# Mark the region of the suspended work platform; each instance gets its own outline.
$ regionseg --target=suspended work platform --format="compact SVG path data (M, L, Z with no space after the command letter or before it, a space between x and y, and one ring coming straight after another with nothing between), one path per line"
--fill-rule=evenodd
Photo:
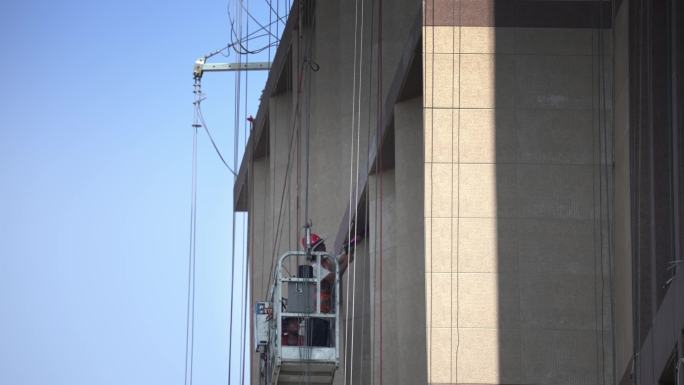
M307 384L331 384L339 364L339 311L340 305L339 290L340 282L337 258L325 252L289 252L279 257L274 274L274 282L270 292L270 301L255 303L255 346L260 355L260 382L268 385Z

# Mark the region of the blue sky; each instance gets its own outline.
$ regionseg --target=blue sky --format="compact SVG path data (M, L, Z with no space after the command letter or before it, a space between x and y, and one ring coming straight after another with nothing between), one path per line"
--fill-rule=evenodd
M226 1L174 1L126 0L107 2L78 0L42 1L0 1L0 83L3 87L0 108L0 384L184 384L186 304L192 135L192 65L196 57L227 44L229 31ZM232 176L222 166L204 135L200 135L199 149L195 355L194 384L223 384L227 382L228 326L230 289ZM225 156L232 163L234 74L206 74L203 82L205 118ZM256 114L256 99L264 85L264 74L250 74L246 109L241 115ZM268 20L268 13L257 3L251 6L257 19ZM235 61L233 56L215 61Z

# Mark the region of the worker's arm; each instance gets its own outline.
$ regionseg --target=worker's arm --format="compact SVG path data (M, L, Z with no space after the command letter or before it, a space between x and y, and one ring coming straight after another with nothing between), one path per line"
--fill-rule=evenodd
M350 262L353 262L353 253L348 252L338 257L338 264L340 271L340 276L342 276L345 272ZM351 258L350 259L350 254L352 254Z
M336 257L337 261L337 268L339 269L339 273L340 277L344 274L347 268L350 261L350 257L348 256L352 253L346 252L348 253L341 254L340 256ZM334 272L331 272L321 279L324 281L331 284L334 282L335 276ZM353 261L353 257L352 255L351 261ZM331 269L335 269L332 266Z
M345 238L342 253L338 258L338 264L340 271L340 276L344 274L349 264L349 263L353 262L355 253L355 248L358 242L362 241L363 237L356 234L349 242L345 236Z
M357 235L351 242L345 241L346 246L338 257L336 257L337 261L337 265L339 272L340 277L343 275L348 267L349 263L353 262L354 258L355 250L356 243L361 241L363 239ZM328 283L332 283L335 275L332 272L322 279Z
M346 247L344 247L343 252L337 259L340 273L340 277L344 274L349 264L353 262L355 253L355 249L356 243L361 241L363 237L357 236L352 239L351 243L345 240Z

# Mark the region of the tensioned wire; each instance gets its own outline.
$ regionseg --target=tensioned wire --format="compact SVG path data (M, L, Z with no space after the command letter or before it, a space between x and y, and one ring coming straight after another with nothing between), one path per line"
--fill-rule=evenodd
M359 75L357 91L357 110L356 117L357 121L356 134L356 158L354 207L354 217L355 219L353 232L356 233L356 219L358 214L359 176L360 131L361 115L362 72L363 66L363 50L364 28L364 11L365 6L363 0L361 0L361 17L359 59ZM351 305L352 309L351 320L351 338L350 361L350 370L349 383L351 385L353 378L354 337L355 329L355 302L356 280L356 263L354 263L353 270ZM348 263L353 260L352 255L348 255L347 258ZM352 229L349 229L350 233L348 241L351 241L351 235ZM356 255L356 246L351 254ZM353 187L350 184L350 189Z
M455 291L457 300L455 308L450 309L450 329L454 324L454 319L453 314L455 310L456 333L455 362L450 368L450 382L454 382L458 383L458 370L460 339L459 320L459 310L458 295L459 291L458 260L460 254L459 243L457 240L456 245L456 267L453 266L453 246L450 264L451 268L450 278L451 284L450 299L453 308L453 297ZM457 182L457 192L456 196L460 196L460 172L455 175L454 169L458 170L460 166L460 152L456 149L460 149L460 110L457 115L458 121L454 122L454 110L452 110L452 130L455 125L457 133L456 146L454 146L453 139L454 136L452 131L452 181L454 177L459 178ZM458 21L457 25L459 37L458 42L459 45L457 50L455 39L452 39L452 50L454 53L452 56L452 65L458 54L458 78L460 82L461 70L461 38L462 30L461 9L462 5L460 1L458 4ZM460 201L456 200L456 236L459 237L460 219ZM459 91L458 96L458 101L453 101L452 105L460 107L460 87L458 87ZM450 333L450 351L453 350L453 330ZM453 284L454 271L456 271L456 291L454 289ZM452 89L455 88L456 76L452 76ZM433 56L435 51L434 44L434 33L433 36ZM450 190L453 197L453 182ZM456 16L452 14L452 18L455 20ZM432 134L434 139L434 129ZM434 116L432 122L434 125ZM452 228L454 224L452 219ZM432 91L434 93L434 87Z
M373 74L373 45L370 43L370 48L368 71L369 83L368 92L367 125L366 130L367 138L365 155L367 160L366 164L368 165L370 157L370 141L371 137L370 133L371 121L371 106L372 94ZM370 262L366 265L366 272L362 277L363 282L362 291L362 301L367 299L367 289L370 278ZM365 194L365 207L364 205L365 215L364 220L367 223L370 214L369 191L369 183L364 186ZM372 42L374 34L375 0L371 0L370 32L370 36L369 41ZM365 328L366 322L363 320L361 328L361 340L363 345L365 339ZM361 361L359 378L362 383L364 380L364 365ZM370 256L368 242L366 240L365 255L366 261ZM369 315L367 310L362 302L362 313L364 317ZM358 234L357 226L359 220L355 219L354 233ZM367 235L367 227L364 223L364 231ZM371 353L371 363L373 359Z
M381 370L377 370L376 366L381 361L380 357L376 357L376 348L378 352L377 356L382 355L382 348L379 339L375 337L377 332L379 338L380 325L377 319L377 306L374 306L377 299L382 299L379 291L380 285L379 263L381 230L381 203L379 177L374 177L374 187L373 191L375 199L374 211L373 244L373 257L370 259L373 285L372 290L373 294L371 319L372 317L371 342L371 372L370 376L372 385L376 383L376 371L381 374ZM375 150L379 159L380 151L380 122L379 115L381 99L376 90L375 105L375 136ZM379 81L378 79L381 75L380 65L381 47L377 49L375 66L376 76L375 81L376 89L378 89ZM378 33L376 37L379 44L381 24L378 21ZM370 129L371 115L369 110L369 151L371 146L370 139ZM372 87L369 87L369 98L372 94ZM375 162L376 169L379 168L379 162ZM369 72L373 74L373 68L369 68ZM370 255L370 241L368 250ZM368 77L372 80L372 75ZM369 280L371 276L369 271Z
M597 158L594 170L598 168L598 192L594 186L594 197L598 193L598 207L594 210L595 234L598 230L598 259L595 247L595 263L600 265L597 273L595 264L595 282L597 281L596 275L600 273L600 287L595 293L595 300L596 312L600 312L600 316L596 314L595 326L596 330L596 344L597 366L599 362L601 368L597 367L597 376L601 376L600 383L606 383L606 356L605 349L606 343L603 331L605 323L605 292L604 252L607 248L609 266L612 270L612 259L610 255L612 251L611 241L610 206L609 178L610 176L608 160L608 136L605 76L605 58L603 24L604 19L603 7L599 8L597 25L595 31L596 50L595 55L597 59L596 67L597 75L597 82L596 89L597 97L595 106L598 116L597 123L597 132L596 137L599 145L593 144ZM604 228L607 232L607 239L604 240ZM612 280L608 284L611 292ZM605 209L604 206L604 185L605 187ZM612 304L611 307L611 325L612 323ZM600 306L597 302L600 297ZM591 174L596 175L595 171Z
M280 205L278 212L278 217L275 228L273 229L274 239L272 249L269 257L271 258L271 266L269 272L269 278L264 287L264 291L267 292L274 274L275 259L275 254L281 232L281 221L283 212L284 198L285 191L289 183L289 174L292 166L293 150L293 146L295 135L295 128L300 107L299 98L297 98L297 102L294 110L292 124L288 125L290 133L289 146L287 157L287 161L283 183L283 187L281 192ZM275 209L275 196L272 197L272 208ZM301 70L298 73L298 79L301 79ZM275 179L274 179L273 188L275 194Z
M241 334L241 369L240 384L245 384L246 347L248 334L247 331L247 313L251 306L248 300L248 292L249 256L246 249L246 226L245 216L243 213L242 218L242 226L243 240L242 242L244 255L243 264L243 294ZM246 145L248 138L247 133L246 115L248 111L249 71L245 71L245 75L244 110L245 113L240 120L243 125L244 131L244 140ZM242 8L249 13L249 0L247 0L246 8L241 0ZM249 35L249 19L247 19L246 26L246 34ZM249 56L246 56L246 62L249 63ZM249 40L246 47L249 51ZM240 127L237 125L236 130Z
M610 161L614 159L615 131L614 125L615 97L615 83L614 78L611 82L611 114L610 119L606 112L608 109L608 98L606 97L607 89L605 84L606 80L605 75L602 82L603 92L603 102L604 114L606 121L604 121L604 165L606 176L606 198L607 206L606 210L607 232L607 254L609 274L609 292L610 298L609 311L611 330L609 337L611 346L611 351L615 352L615 324L614 295L613 255L614 251L613 246L614 239L612 222L613 216L611 209L614 204L613 194L614 186L614 172L611 172L612 168ZM615 17L615 1L611 0L611 41L614 45L615 39L614 25ZM613 378L617 378L615 358L611 358L611 365ZM615 64L614 51L611 55L611 74L614 73ZM608 154L608 140L611 144L610 158ZM605 51L602 45L602 58L605 60L603 52ZM605 64L601 69L605 72ZM607 132L610 128L610 134Z
M234 293L235 283L235 246L236 232L235 228L236 222L236 214L233 209L231 223L231 252L232 250L231 267L230 298L230 306L228 336L229 340L228 353L228 367L227 384L231 384L232 376L233 327L234 302L235 292ZM234 147L233 168L237 169L237 157L239 134L240 96L241 78L240 73L238 70L235 74L234 99L235 99L234 110ZM242 31L242 18L241 7L238 7L238 0L236 0L235 4L238 26L238 41ZM241 63L241 56L238 56L237 61L239 66ZM234 176L234 182L238 179Z
M594 62L594 58L596 54L594 45L597 38L597 31L600 26L593 26L592 31L591 64L591 74L592 124L592 160L595 164L592 164L593 227L593 264L594 318L594 342L596 369L595 378L596 384L601 384L599 377L599 364L600 360L599 355L600 346L599 339L599 317L598 313L600 308L598 304L597 264L599 260L601 242L596 240L600 237L596 233L601 231L600 224L600 214L596 211L600 209L600 202L597 206L596 185L596 168L601 159L600 153L597 155L596 137L600 137L600 133L597 134L597 120L595 116L597 103L595 100L595 72L597 68ZM601 121L599 116L598 121Z
M609 302L609 321L612 329L607 337L601 332L600 340L597 344L601 351L601 376L604 383L608 381L606 377L606 346L611 345L614 351L615 343L615 317L613 295L614 291L613 278L614 263L613 258L613 214L612 207L614 203L614 192L611 169L615 143L614 138L614 120L608 114L608 107L606 65L605 37L603 32L604 10L602 5L599 11L599 21L596 29L598 66L597 72L598 82L597 92L598 128L598 149L594 152L598 155L597 163L599 183L598 192L599 200L597 217L594 221L598 223L599 239L600 272L601 284L600 292L601 304L599 308L601 312L601 324L597 326L597 341L599 331L602 331L605 325L605 306L604 293L606 285L604 267L606 262L609 270L608 290L611 295ZM611 84L611 104L615 106L614 80ZM616 379L616 364L614 358L611 359L612 374ZM611 21L615 21L615 9L613 8L611 14ZM612 27L611 35L613 43L615 40L615 31ZM615 56L613 52L612 59L612 68L615 68ZM606 230L605 240L603 234ZM605 338L610 340L606 343ZM604 262L604 251L606 255ZM610 2L614 5L614 1Z
M297 134L297 156L298 160L297 171L297 203L301 198L300 194L301 178L300 172L301 166L301 135L302 125L306 129L305 138L305 176L304 219L309 225L309 203L308 199L309 183L309 178L310 148L309 144L310 120L312 71L313 69L313 39L315 28L315 17L313 14L313 1L306 2L308 8L306 9L300 5L300 16L301 28L299 29L300 39L304 44L304 49L298 48L298 57L302 59L302 64L306 66L306 75L305 80L306 92L302 93L298 93L299 97L307 98L303 104L305 109L304 117L300 116ZM311 380L310 365L312 354L312 346L308 345L299 351L300 357L305 362L304 369L304 383L309 384ZM313 332L312 327L307 329L307 341L312 341ZM310 308L310 297L306 296L306 308ZM299 222L299 205L298 203L296 217ZM305 25L308 24L308 30L305 34ZM299 76L303 76L303 71L301 71ZM302 115L301 108L298 113ZM305 20L304 16L310 18Z
M188 264L188 286L187 299L186 322L185 366L184 384L192 384L192 369L194 350L194 305L195 259L196 219L197 163L197 126L199 122L197 115L197 109L195 109L193 124L192 166L190 222L190 234ZM196 104L201 96L196 93Z
M283 197L287 186L289 173L292 165L293 151L293 143L295 136L295 129L300 113L301 107L300 98L297 96L292 121L290 127L291 130L289 150L283 185L283 189L281 193L280 207L277 221L273 246L271 256L273 257L275 254L277 244L281 232L280 227L283 205L284 201ZM302 74L304 69L303 62L297 70L297 92L301 93L301 82L303 78ZM275 258L272 258L272 261L270 270L269 279L266 283L265 290L270 286L271 281L274 272Z
M432 261L433 243L432 229L433 219L433 201L434 199L432 173L433 165L430 163L430 173L429 177L430 189L430 207L426 223L429 221L429 231L430 253L429 257L430 275L430 304L429 308L430 310L426 316L428 323L427 328L428 332L427 341L428 382L432 382L433 375L432 370L432 319L433 299L434 295L433 290L433 265ZM433 162L434 150L434 86L435 58L434 25L431 25L431 31L432 47L430 56L431 64L431 76L429 80L431 85L430 104L429 112L430 116L430 161ZM431 3L432 19L432 24L434 24L435 12L435 0L426 0L424 6ZM426 11L425 20L423 24L427 26L427 13ZM424 79L424 84L427 84L428 79ZM426 73L424 68L424 77L427 78ZM425 44L427 52L427 41Z
M603 331L605 323L605 292L604 251L604 243L609 254L611 248L609 239L604 240L604 222L606 222L605 228L609 233L610 227L608 215L610 203L608 201L608 183L609 171L607 168L608 159L607 134L607 118L605 76L604 72L605 68L605 58L603 25L604 19L604 8L601 3L599 12L598 47L598 60L599 66L598 70L599 90L598 100L599 120L599 153L602 157L599 162L599 195L601 247L600 271L601 283L601 323L600 327L601 333L601 370L602 380L605 385L606 381L606 353L605 349L606 343ZM603 206L603 187L606 186L605 205L605 210Z
M383 18L382 7L382 0L379 0L378 5L378 58L377 63L378 67L377 86L376 94L377 96L377 123L376 132L378 133L376 143L378 147L377 152L379 179L379 194L379 213L378 217L379 227L378 247L379 257L379 338L380 352L379 350L380 384L383 385L383 249L382 245L383 241L383 164L383 151L381 134L384 128L383 115L383 74L382 70L383 66L383 49L382 22Z
M349 199L348 226L347 241L351 240L351 231L353 187L352 174L353 176L354 134L354 127L356 108L355 98L356 96L357 77L356 66L358 54L357 45L358 17L358 4L359 0L355 0L354 38L353 68L352 97L351 103L352 105L352 114L350 128L350 156L349 163ZM345 322L344 355L344 359L343 384L347 385L347 352L349 328L349 321L348 318ZM346 280L345 309L345 319L349 313L349 298L350 274L347 274Z
M229 166L218 147L203 117L200 104L203 98L200 87L196 88L195 113L193 127L193 168L191 218L189 264L188 275L188 300L186 319L186 348L185 383L192 383L194 362L194 314L195 280L196 199L197 159L197 129L201 123L214 149L224 166L236 177L237 159L239 141L240 103L241 73L236 73L236 89L234 155L233 168ZM249 25L246 37L242 37L242 9L238 9L236 4L236 10L239 15L238 20L238 34L234 29L234 22L230 22L236 39L225 47L206 56L210 57L238 44L244 48L243 42L249 45L249 41L267 35L265 34L253 36L258 32L263 31L268 26L270 35L270 28L273 23L272 21L266 26L259 24L261 28L249 34ZM230 330L229 357L232 353L232 314L234 310L233 301L234 279L231 279ZM235 213L233 213L232 236L233 260L231 274L234 278L235 270ZM247 332L240 336L243 347L241 354L241 363L243 370L241 378L244 382L244 369L245 365L244 350ZM243 327L246 323L247 310L244 310L242 318ZM248 47L243 52L235 51L242 54L262 51L250 51ZM231 360L229 358L229 370L228 382L230 383ZM283 19L277 14L277 22ZM244 293L245 297L248 292L246 288ZM247 99L247 88L244 93ZM246 234L243 229L243 239ZM240 55L237 61L241 61ZM244 10L244 5L240 4Z
M615 313L614 300L615 296L614 277L614 269L613 246L614 238L612 226L613 217L610 210L608 214L608 219L610 226L608 230L610 250L608 254L609 262L610 275L609 279L610 283L610 296L611 300L610 305L611 329L611 351L616 352L615 329ZM611 123L611 155L614 162L615 156L615 78L613 74L611 77ZM615 43L615 36L616 4L615 0L611 0L611 42L613 47ZM612 188L609 188L609 211L614 204L614 177L615 173L613 172L610 179L612 182ZM612 359L612 368L613 378L617 378L617 366L615 356ZM611 66L612 70L611 74L615 73L616 62L615 59L615 52L613 51L611 57Z

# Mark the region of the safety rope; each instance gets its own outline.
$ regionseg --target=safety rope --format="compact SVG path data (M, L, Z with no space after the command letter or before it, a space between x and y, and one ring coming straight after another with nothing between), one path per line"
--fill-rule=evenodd
M370 159L371 147L371 129L372 117L371 110L372 92L373 88L369 85L368 90L368 99L369 101L367 110L366 135L366 146L365 153L366 159ZM371 10L369 31L370 31L369 41L373 42L374 37L375 19L375 0L371 0L370 8ZM373 85L373 55L374 53L373 44L369 44L369 52L368 79L368 84ZM370 277L370 262L366 266L368 273L363 275L362 298L366 299L368 294ZM364 188L365 193L364 208L364 219L367 224L370 213L369 190L368 183ZM364 321L361 326L361 340L364 344L366 340L365 336L366 330L365 331L366 322ZM364 369L365 365L361 363L359 377L361 382L364 382ZM366 242L364 257L368 259L370 256L368 242ZM354 234L358 234L358 220L355 220ZM363 313L366 317L371 309L366 309L362 304ZM365 223L363 228L367 235L368 229ZM373 355L371 352L371 368L373 360ZM372 353L372 340L370 344Z
M200 104L205 98L201 90L201 82L199 78L195 79L195 91L193 127L192 188L190 224L190 241L188 263L188 284L186 320L185 378L183 383L192 385L194 362L194 326L196 237L197 165L197 130L202 127L207 135L218 157L236 180L237 161L240 143L240 118L242 110L241 102L242 98L241 90L242 76L241 72L235 72L235 106L234 115L235 121L233 147L233 163L232 168L218 147L204 118ZM231 29L231 41L222 48L211 52L204 56L205 60L219 54L228 56L228 50L232 49L239 54L237 60L238 64L242 63L242 55L254 54L268 49L270 58L270 49L279 43L278 36L274 36L272 30L274 23L278 32L281 21L284 25L287 14L282 18L277 8L275 12L275 21L269 14L269 24L263 25L250 13L249 2L246 6L243 0L236 0L234 9L236 22L230 16L230 4L228 13ZM237 217L233 210L232 217L232 239L231 244L232 252L229 317L228 368L227 383L232 383L233 319L236 312L235 305L235 288L236 260L239 256L243 262L244 286L242 294L243 302L240 311L241 322L239 336L240 351L238 364L241 368L240 379L241 384L245 382L247 339L249 335L247 328L247 317L253 293L253 282L250 276L253 271L254 260L249 258L248 252L253 249L253 236L246 231L246 216L242 217L242 239L244 258L237 255L236 233ZM250 49L250 42L266 36L270 39L267 45L254 50ZM247 102L249 98L248 87L245 87L244 98L244 111L248 108ZM260 27L250 32L250 17ZM244 124L244 148L248 143L247 128ZM243 21L245 12L248 17L246 21L246 35L243 35ZM268 0L269 12L273 11L272 0ZM248 74L244 74L245 83L249 82ZM255 182L248 177L251 185ZM251 172L249 165L247 173Z
M233 347L233 323L235 291L235 259L236 219L236 213L233 209L231 219L231 270L230 293L229 321L228 336L229 340L228 353L228 369L227 384L231 384L232 380L232 369L233 363L232 359ZM234 108L234 145L233 168L237 170L237 157L239 137L240 111L241 112L240 104L241 88L241 72L237 71L234 77L234 97L235 101ZM240 40L242 32L242 7L238 7L238 0L235 4L237 19L237 40ZM242 55L238 55L237 59L238 67L241 63Z
M596 43L595 50L592 43L592 85L596 87L592 92L592 125L595 121L597 125L597 132L592 135L592 145L595 157L595 164L592 168L593 181L592 186L594 198L594 234L595 330L596 336L595 341L597 361L597 383L606 383L611 381L607 374L607 366L606 347L610 345L614 349L615 345L614 324L615 326L613 296L614 291L613 276L613 214L612 207L614 203L612 181L612 158L614 154L614 128L609 130L609 124L611 128L615 121L608 115L607 78L606 74L605 41L607 37L603 30L608 27L605 23L604 6L600 3L597 14L598 20L592 35L593 39ZM615 360L611 357L612 376L617 376ZM609 334L603 333L606 322L608 316L611 330ZM605 293L606 289L611 294L606 307ZM611 10L611 21L615 21L615 10ZM606 283L606 267L610 275ZM611 100L614 106L614 91ZM597 74L594 80L594 68ZM613 56L612 65L614 66L615 60ZM598 114L595 118L593 110ZM615 36L613 30L611 37ZM610 87L614 87L613 81ZM598 173L598 183L596 177Z
M615 208L615 167L615 112L616 108L615 103L615 76L611 76L611 99L610 103L611 107L611 134L610 138L611 146L611 155L612 159L611 166L611 186L609 196L609 209L613 207L613 212L608 212L608 221L611 226L608 232L610 249L608 254L610 277L609 275L610 287L610 307L611 329L610 335L611 343L611 352L617 352L615 332L616 325L615 314L615 299L614 260L614 244L615 240L613 224ZM616 35L615 31L616 11L616 0L611 0L611 47L615 47ZM611 53L611 74L615 74L616 62L614 49ZM617 365L615 357L611 358L613 378L617 378Z
M379 322L380 336L379 334L380 354L380 385L383 384L383 310L383 210L383 149L381 135L384 129L383 112L383 38L382 30L383 24L383 5L382 0L379 0L378 5L379 8L378 15L379 20L378 25L378 74L377 78L378 84L376 93L377 95L377 110L378 114L377 135L378 152L377 153L380 191L379 200L379 238L378 242L379 246L379 269L380 273L379 286L379 295L380 299L379 314L380 312Z
M359 178L360 158L359 160L360 148L361 114L362 86L363 82L362 73L364 58L363 52L364 30L364 19L365 5L363 0L361 0L361 17L359 59L359 85L358 87L356 123L356 147L355 175L354 214L355 221L353 227L350 232L354 231L354 235L356 235L356 220L358 216L359 186ZM351 320L351 331L350 364L350 385L353 380L354 337L355 329L355 304L356 282L356 262L352 269L352 288L351 305L352 309ZM354 248L351 256L347 257L350 262L356 254L356 248ZM352 241L350 236L347 241Z
M450 350L456 350L454 351L455 361L450 371L450 382L459 383L458 372L460 341L460 331L458 297L460 279L456 273L455 291L453 287L454 283L452 279L450 298L452 305L454 302L454 292L456 296L456 306L450 313L450 317L451 325L455 324L453 314L455 311L456 339L456 344L455 349L453 349L453 332L450 338ZM461 2L458 3L458 23L459 45L457 51L455 38L452 43L454 48L453 52L459 52L458 67L459 80L461 72L461 50L460 43L462 40L462 20ZM459 173L453 169L459 170L460 162L459 155L452 155L454 165L452 165L452 180L457 177L457 187L456 196L460 197L460 179L458 179ZM460 242L456 242L456 266L453 266L453 250L452 248L451 267L451 271L459 271L458 265L459 247ZM460 221L460 202L456 200L456 231L459 235ZM460 134L456 136L456 146L453 145L453 134L452 137L452 149L456 149L460 148ZM460 119L453 123L456 127L457 132L460 132ZM453 87L456 87L456 77L452 77L452 81ZM459 91L457 105L460 106L460 86ZM433 58L435 54L434 39L433 33ZM458 151L452 151L453 154L458 154ZM452 16L456 21L456 15L452 14ZM434 116L431 123L434 125ZM433 77L435 70L433 64ZM451 190L453 195L453 182ZM432 90L434 96L434 86ZM452 60L455 60L455 54ZM431 130L434 136L434 130Z
M603 31L604 25L604 11L603 2L599 2L599 38L598 44L599 78L599 133L600 153L603 157L599 163L599 193L601 228L601 262L600 266L601 288L601 332L604 329L606 322L605 289L606 291L604 251L606 254L605 258L609 258L611 248L609 235L611 227L610 224L610 202L608 202L609 190L609 179L610 175L608 154L607 135L607 109L606 100L605 51L604 46L606 37ZM601 333L601 366L602 383L607 384L606 371L606 348L605 333ZM604 227L607 233L604 237ZM603 206L605 200L605 209ZM603 199L605 189L605 196Z
M195 109L192 127L193 131L192 158L191 204L190 211L190 234L188 260L188 283L187 298L186 321L185 367L184 383L187 385L192 385L193 355L194 357L194 329L195 277L196 233L197 179L197 133L199 125L199 120L197 111L197 107L201 99L201 94L198 93L196 88L195 93Z
M207 125L202 113L201 104L205 97L201 89L201 80L196 77L194 85L194 99L193 104L194 108L193 125L192 183L191 194L190 237L188 271L188 295L186 315L186 352L185 375L185 384L192 384L193 379L194 359L194 329L195 285L196 246L197 198L197 160L198 130L201 126L207 135L216 153L225 167L236 177L232 167L229 166L215 142Z
M246 277L249 283L249 309L253 306L255 297L254 290L254 282L253 275L255 270L254 245L255 247L254 232L253 227L256 225L250 217L249 223L250 222L251 226L246 226L247 232L247 248L246 252L249 259L249 272ZM247 196L252 197L255 191L254 164L253 156L247 159ZM254 199L248 199L248 213L254 213L255 205ZM246 141L250 148L246 149L246 153L253 153L254 149L254 141ZM249 119L249 127L250 137L254 132L254 119ZM250 380L253 372L250 362ZM252 352L257 346L252 346Z
M301 0L297 3L298 7L298 20L299 24L298 33L298 42L302 43L297 45L297 56L303 66L308 61L306 56L310 54L311 33L305 33L305 16L310 14L310 10L304 10L304 0ZM310 365L312 354L314 333L316 333L314 323L319 323L307 315L305 319L307 336L305 347L299 350L300 360L304 360L304 385L309 385L311 382L311 372ZM300 173L302 166L301 132L305 124L308 134L309 128L308 123L302 119L302 112L300 108L297 113L299 114L299 124L296 128L297 132L297 187L296 191L297 205L296 209L297 229L299 229L300 208L302 177ZM307 160L307 173L306 177L307 193L305 197L304 208L305 212L304 219L308 226L310 224L308 214L308 157L310 149L307 142L305 149ZM312 310L311 301L318 302L321 294L316 292L317 298L313 299L307 295L305 302L307 311ZM308 101L311 95L307 93L298 92L298 98L306 98L303 104L305 109L309 107ZM304 66L307 70L305 80L307 87L311 84L311 73L308 66ZM313 303L314 312L318 311L316 303ZM319 271L314 273L318 280L322 278L318 276ZM306 45L302 50L301 44ZM312 2L305 2L310 6ZM304 76L300 71L299 76ZM322 261L318 260L319 266Z
M241 332L241 358L240 356L241 367L240 384L245 384L246 344L247 346L247 313L251 307L248 301L248 279L249 275L248 262L249 256L245 248L243 263L243 292ZM249 71L246 71L244 75L245 77L244 106L245 116L248 110L249 92ZM243 234L243 238L242 245L246 245L246 226L245 215L242 215L242 226L241 230ZM247 134L247 125L244 120L240 119L243 125L244 133L243 137L246 145L248 139ZM247 13L251 15L249 11L249 0L247 0L246 6L242 0L240 2L242 7ZM246 34L249 35L250 31L250 19L248 18L246 22ZM256 23L263 29L267 29L258 22ZM249 64L249 56L246 56L246 63ZM247 49L249 52L249 41L247 41ZM235 129L238 130L238 125ZM239 114L238 119L241 118ZM237 150L235 153L237 157Z
M429 226L430 231L428 232L429 236L430 248L429 262L430 270L430 286L429 290L430 294L430 312L425 316L429 323L427 326L428 332L427 340L428 383L432 382L432 317L431 313L434 306L434 297L433 284L434 278L432 272L434 271L433 266L432 254L433 250L433 239L432 232L433 216L434 188L430 187L430 191ZM433 162L434 146L434 94L435 82L434 78L435 68L435 45L434 26L431 27L432 32L431 36L432 42L431 53L430 57L431 61L431 77L429 80L431 85L430 106L430 120L431 125L430 130L431 134L430 139L430 162ZM433 164L430 163L429 172L429 184L433 186L432 174ZM434 24L436 3L432 0L432 24ZM425 20L424 24L427 25L427 12L425 12ZM424 7L428 4L430 0L425 0ZM424 77L427 77L426 72L424 68ZM427 79L425 79L423 84L427 84Z
M280 239L281 231L281 221L283 212L284 198L285 191L289 183L289 176L292 165L292 160L294 157L293 145L295 137L295 128L298 120L297 118L299 114L298 112L300 108L299 98L297 98L292 124L290 125L291 133L289 143L289 149L287 157L287 162L283 184L283 187L281 192L280 207L278 211L278 218L276 222L276 227L274 230L274 240L270 256L272 258L270 270L269 279L266 283L264 290L266 291L270 286L274 271L275 263L275 254L277 250L277 246ZM298 77L302 75L299 73Z
M596 54L594 46L598 35L598 39L600 39L599 25L595 25L592 29L591 66L591 90L592 110L591 114L592 118L592 175L593 231L593 282L594 304L594 351L596 365L595 382L601 384L599 377L599 365L600 361L599 354L600 347L599 338L599 334L600 330L598 313L600 309L598 303L597 264L599 260L601 241L599 238L600 226L600 217L599 208L597 204L596 180L597 168L601 168L598 164L601 158L600 154L597 155L597 148L596 139L601 135L596 133L596 121L597 105L594 87L596 83L595 78L596 67L595 60Z
M636 169L632 186L640 186L642 173L641 151L639 145L642 140L642 129L644 106L643 90L644 86L644 62L643 31L644 27L643 14L645 16L644 1L636 1L637 6L632 2L628 2L630 15L639 8L635 13L634 34L639 41L638 49L634 50L637 57L637 62L635 66L630 65L630 74L636 83L637 100L636 113L636 125L631 142L630 154L631 167ZM641 213L642 209L641 188L638 187L634 189L632 201L636 203L636 223L632 230L631 235L634 243L632 247L632 270L633 274L632 278L633 322L633 368L635 385L639 385L641 381L641 366L640 350L642 337L641 332L642 327L641 318L642 305L641 300L641 256L642 240L640 235L641 229ZM630 21L630 35L632 30L631 19Z
M352 178L353 172L354 148L354 139L356 108L357 69L357 58L359 55L357 42L358 34L358 6L359 0L355 0L354 36L353 71L352 94L352 112L350 124L350 139L349 180L349 188L348 225L347 242L351 239L352 208L353 202L353 182ZM347 350L349 333L349 320L346 318L349 313L349 300L350 274L347 273L345 285L345 320L344 361L343 384L347 385L347 366L351 366L351 355L348 360Z
M358 12L358 0L355 0L354 38L353 65L352 99L351 103L352 107L352 114L350 128L350 138L353 138L354 132L355 103L354 98L356 94L356 59L358 54L357 49ZM349 178L348 223L348 230L347 239L350 239L351 229L352 199L353 149L353 139L350 139ZM348 320L345 319L344 348L344 355L343 384L347 385L347 365L348 327ZM349 274L347 274L345 285L346 294L345 295L345 318L348 313L349 307L349 303L347 300L349 293Z

